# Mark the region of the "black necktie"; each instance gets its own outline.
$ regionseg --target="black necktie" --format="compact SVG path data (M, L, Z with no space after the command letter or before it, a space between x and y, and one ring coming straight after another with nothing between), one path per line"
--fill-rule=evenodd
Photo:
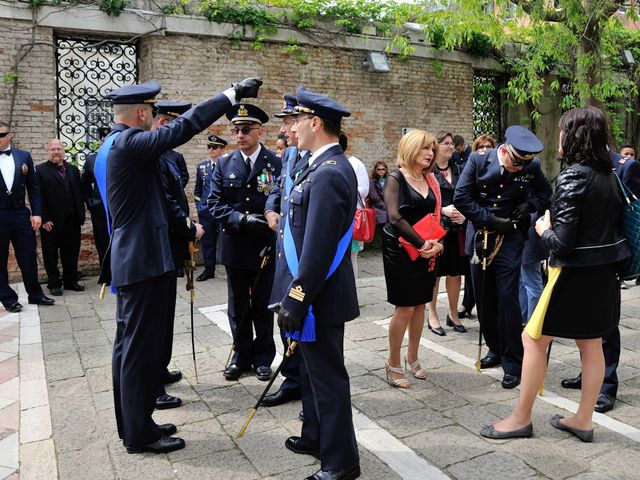
M245 163L248 170L251 171L251 161L250 157L248 157L245 159Z
M9 149L9 150L2 151L1 150L0 155L6 154L4 155L10 156L11 154L11 150Z
M309 165L310 152L307 151L296 163L296 171L294 175L294 181L295 179L296 181L299 176Z

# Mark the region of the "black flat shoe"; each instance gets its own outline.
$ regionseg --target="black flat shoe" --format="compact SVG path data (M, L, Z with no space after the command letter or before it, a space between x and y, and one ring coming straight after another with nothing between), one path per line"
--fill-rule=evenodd
M271 379L272 373L272 369L268 366L259 366L255 368L256 373L256 377L260 380L263 381L267 381Z
M359 463L353 466L345 469L335 471L319 470L312 475L305 478L305 480L353 480L359 478L361 473Z
M600 413L604 413L609 411L613 409L615 404L615 397L602 393L598 395L597 401L594 407L594 411Z
M561 430L571 433L583 442L588 443L592 442L593 440L594 433L593 429L589 430L578 429L570 427L560 422L560 420L564 418L562 415L556 414L550 420L551 425L555 428Z
M506 389L512 389L516 387L520 384L520 377L513 375L509 374L505 374L501 383L502 387Z
M174 424L168 423L164 424L158 424L158 428L162 434L162 435L167 436L173 435L177 432L177 428Z
M156 398L155 408L159 410L170 409L179 407L183 404L180 398L172 396L166 393Z
M462 319L463 318L470 318L472 314L472 308L471 310L467 310L466 309L458 311L458 317Z
M62 289L60 288L50 288L49 290L51 295L54 296L62 296Z
M581 374L580 374L576 377L572 378L564 379L561 381L561 385L563 388L570 389L581 389Z
M160 439L153 443L137 447L127 446L126 447L128 454L134 454L146 452L155 453L155 454L166 453L184 448L185 444L184 440L176 437L162 436Z
M455 332L462 333L466 333L467 331L465 327L461 324L455 324L448 314L447 316L446 323L447 326L452 327Z
M163 379L163 383L166 384L175 383L181 380L182 378L182 373L179 371L167 371L164 376Z
M495 439L524 438L530 438L533 434L533 430L531 422L530 424L515 430L507 431L499 431L495 429L493 425L483 427L480 432L481 436L486 438Z
M200 282L205 281L212 278L215 278L215 273L203 272L203 273L199 275L196 279L196 281Z
M285 447L291 451L297 454L310 455L315 457L319 459L319 451L304 443L300 436L292 436L287 438L285 442Z
M487 355L481 359L480 362L480 368L482 369L486 369L495 367L501 365L501 361L499 358L492 355Z
M243 372L248 371L248 369L241 368L236 364L231 364L224 370L223 375L225 379L230 381L237 380L241 376Z
M44 296L36 300L29 299L29 304L34 304L44 306L50 306L55 304L55 301L48 297Z
M428 322L428 329L438 336L446 336L446 333L442 327L433 328Z
M21 311L23 307L18 301L15 302L9 305L6 305L5 308L8 312L12 313L16 313Z
M69 290L79 292L85 291L85 287L76 282L73 283L65 284L64 287L65 290Z
M270 395L265 396L261 404L266 407L278 406L301 398L301 392L297 389L281 389L276 392Z

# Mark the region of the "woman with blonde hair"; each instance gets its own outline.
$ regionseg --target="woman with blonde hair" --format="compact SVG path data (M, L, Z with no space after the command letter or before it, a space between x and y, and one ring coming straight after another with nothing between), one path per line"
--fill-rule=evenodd
M429 214L435 214L439 219L440 203L440 189L432 171L438 147L435 137L431 133L421 130L413 130L402 137L399 143L396 166L400 168L388 175L385 184L384 196L389 219L383 230L383 260L388 302L396 306L389 328L389 357L385 365L387 380L393 387L410 388L410 383L402 370L400 352L405 332L409 332L408 350L404 358L405 367L415 378L424 380L427 375L420 365L418 357L418 348L424 325L425 304L432 299L435 276L435 258L443 249L442 244L435 240L421 237L411 226ZM413 245L419 250L419 256L414 262L399 244L400 236Z

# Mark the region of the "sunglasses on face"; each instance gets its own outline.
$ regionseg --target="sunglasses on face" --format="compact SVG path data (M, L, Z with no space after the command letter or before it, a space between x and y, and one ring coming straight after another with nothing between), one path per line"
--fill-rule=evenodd
M223 147L220 146L218 145L209 145L207 148L211 150L215 150Z
M477 147L479 148L477 149L490 149L494 147L491 145L481 145Z
M256 130L260 128L261 127L251 127L245 126L240 128L237 127L231 128L231 132L234 136L235 135L239 134L240 132L245 135L248 135L252 130Z
M3 138L10 134L10 132L0 132L0 138Z
M375 169L377 170L375 171L384 171L388 170L384 167L380 167Z

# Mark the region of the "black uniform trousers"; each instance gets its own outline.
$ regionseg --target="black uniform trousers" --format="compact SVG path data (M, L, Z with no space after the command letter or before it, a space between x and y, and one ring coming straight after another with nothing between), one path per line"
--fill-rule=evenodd
M94 241L99 259L100 266L102 266L103 260L109 244L109 237L106 219L106 215L103 205L98 206L90 209Z
M166 393L163 378L168 371L168 367L172 357L173 337L174 330L175 312L177 298L177 275L174 273L167 274L169 281L170 297L168 300L168 309L166 313L166 335L161 358L161 374L160 381L158 385L157 394L158 397Z
M9 306L18 301L18 294L9 286L8 277L8 266L9 244L12 244L17 262L20 269L29 300L41 299L44 295L41 287L38 282L37 272L36 245L36 238L30 222L30 213L27 208L15 209L0 208L0 300L4 306Z
M322 470L338 470L347 468L359 463L359 458L352 417L349 377L344 364L343 348L344 332L344 324L336 325L328 325L316 324L316 342L300 342L297 349L300 356L300 378L304 418L301 437L305 444L310 446L320 452Z
M485 288L482 292L482 264L471 264L471 270L474 290L479 313L479 320L482 324L482 330L486 343L489 348L489 354L501 359L502 367L505 373L520 377L523 357L522 328L519 300L519 289L521 258L523 247L523 239L519 231L505 235L501 248L486 271ZM489 253L492 251L490 240Z
M204 272L210 274L214 274L215 272L218 234L218 224L213 219L203 216L199 216L199 222L202 226L205 232L199 243L202 252L204 265Z
M228 290L228 315L235 347L231 362L242 369L248 370L252 367L265 366L271 366L275 355L275 344L273 338L273 329L274 323L273 314L268 307L274 273L274 262L271 258L262 270L254 269L244 269L226 266ZM255 290L251 291L257 275L260 277ZM242 318L244 310L249 303L246 318ZM252 337L255 329L255 339Z
M155 406L158 386L164 366L162 362L167 330L166 323L171 297L175 297L175 287L171 289L172 281L171 276L167 274L117 288L116 332L112 364L113 386L115 410L119 436L127 447L139 447L156 441L161 437L161 433L152 417Z
M47 288L62 288L62 283L67 284L71 284L76 282L78 278L78 273L77 268L80 249L81 235L81 225L78 219L73 215L67 215L61 225L55 222L51 233L41 228L41 240L44 264L48 279ZM58 267L58 260L60 256L63 274L61 279Z

